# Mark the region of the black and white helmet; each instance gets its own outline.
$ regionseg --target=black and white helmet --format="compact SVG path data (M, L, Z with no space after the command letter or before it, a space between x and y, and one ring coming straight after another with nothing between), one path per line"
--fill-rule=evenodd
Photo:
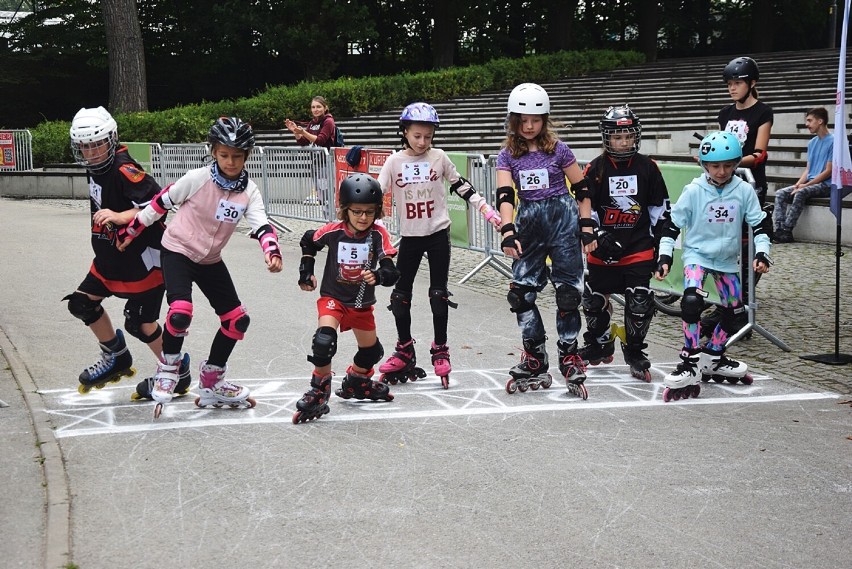
M212 146L217 144L249 151L255 146L255 140L252 128L249 124L236 117L220 117L210 128L208 136L208 143Z
M641 144L641 135L642 127L638 116L626 104L618 107L609 107L600 121L599 126L604 147L607 153L613 157L623 159L630 158L638 152ZM631 149L627 151L618 151L610 144L610 135L617 133L630 133L635 134L635 143Z
M113 162L118 144L117 123L108 111L101 106L94 108L81 108L72 119L70 130L70 144L76 162L84 167L93 174L101 174L109 170Z

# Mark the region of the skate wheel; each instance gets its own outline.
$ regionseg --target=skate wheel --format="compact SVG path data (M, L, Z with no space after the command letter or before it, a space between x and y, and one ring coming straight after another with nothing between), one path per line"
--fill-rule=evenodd
M522 393L523 393L527 392L529 387L527 384L523 383L517 385L517 389Z
M651 383L652 382L652 378L651 374L649 370L644 370L642 377L638 378L641 379L647 383Z
M671 401L672 401L672 389L668 387L665 387L663 391L662 397L664 402L667 403Z
M750 385L752 384L754 380L752 375L747 373L747 374L743 376L740 380L744 385Z
M441 383L444 390L448 389L449 385L449 377L447 376L441 376Z
M539 388L539 384L538 382L534 382L529 385L529 388L534 391L537 391Z
M201 408L205 408L207 406L205 405L201 405L200 402L200 397L196 397L195 401L194 402L197 407Z
M384 396L384 400L389 402L394 400L394 395L390 393L389 393Z
M709 382L711 379L713 377L707 374L702 374L701 377L701 381L705 383Z
M402 383L407 383L408 379L408 377L404 376L402 377L400 377L399 380Z
M675 401L679 401L681 399L682 393L682 389L678 388L677 389L673 389L671 392L672 399Z
M543 389L547 389L551 387L553 380L552 376L548 373L545 378L541 382L541 386Z
M712 378L714 382L718 383L722 383L725 381L725 377L723 376L717 375L713 375Z
M303 421L302 420L302 412L300 411L296 411L293 416L292 419L292 423L294 424L298 424Z
M224 404L220 402L216 402L218 403L214 403L213 406L215 408L220 409L222 408Z
M389 383L388 379L386 376L386 374L381 374L378 381L382 383L387 384Z
M508 394L513 394L517 392L518 388L517 381L513 378L509 379L506 385L506 390Z
M585 385L581 383L578 387L578 394L581 398L584 401L588 399L588 391Z
M91 391L91 387L81 384L78 387L78 391L81 395L85 395L87 394Z
M691 392L691 396L696 399L699 395L701 391L701 389L700 385L696 384L692 386L691 386L690 390Z
M601 361L606 364L612 363L614 360L614 356L609 356L607 357L602 359Z
M154 412L153 413L154 419L158 419L160 417L164 407L162 403L157 403L154 408Z
M251 397L248 397L245 401L244 406L245 404L245 407L250 409L256 407L257 403L255 399Z
M727 379L728 383L732 384L732 385L737 383L739 382L739 378L733 377L729 377L725 379Z

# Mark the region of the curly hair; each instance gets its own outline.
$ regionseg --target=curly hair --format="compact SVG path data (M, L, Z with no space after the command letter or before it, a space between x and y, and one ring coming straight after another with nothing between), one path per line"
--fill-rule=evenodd
M527 142L519 133L521 126L521 119L522 115L517 113L509 113L506 122L506 127L507 137L502 146L509 150L513 158L518 158L528 153L529 149ZM534 141L537 148L547 154L554 154L558 138L554 130L555 126L550 119L549 115L543 115L543 125L541 131Z

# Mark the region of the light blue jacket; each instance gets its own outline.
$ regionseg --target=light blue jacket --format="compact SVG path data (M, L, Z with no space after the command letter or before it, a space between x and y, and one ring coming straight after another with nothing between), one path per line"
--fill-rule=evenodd
M737 273L740 269L738 258L741 249L742 229L743 220L753 228L759 227L766 214L762 211L756 194L752 186L737 176L721 189L710 184L703 174L687 185L671 210L671 223L682 231L682 258L684 265L697 264L705 268L726 273ZM768 255L770 247L769 237L763 232L754 237L755 253L762 252ZM675 243L673 237L662 237L660 244L660 254L672 255Z

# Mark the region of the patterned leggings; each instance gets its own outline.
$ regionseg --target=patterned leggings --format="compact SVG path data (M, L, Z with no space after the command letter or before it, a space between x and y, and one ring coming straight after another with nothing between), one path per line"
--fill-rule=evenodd
M830 196L831 189L829 180L810 186L804 187L793 193L793 186L778 190L775 195L774 223L776 231L792 232L807 202L811 198Z
M713 278L723 307L735 308L741 304L741 285L739 275L735 273L723 273L706 269L698 264L692 264L684 266L684 289L691 287L701 289L708 274ZM684 346L691 349L700 348L700 322L692 323L682 323L685 340ZM722 327L722 320L715 326L707 347L714 351L722 351L729 336Z

